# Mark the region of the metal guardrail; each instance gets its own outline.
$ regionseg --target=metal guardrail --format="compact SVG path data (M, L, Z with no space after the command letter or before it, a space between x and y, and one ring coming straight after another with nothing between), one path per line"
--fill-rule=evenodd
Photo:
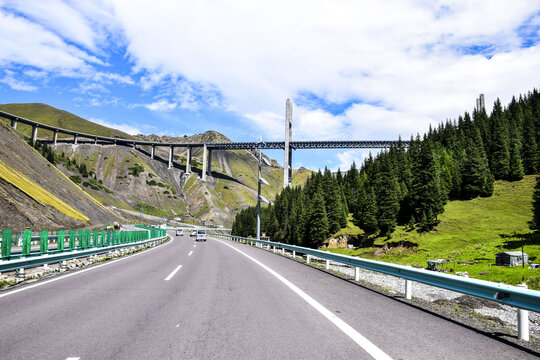
M282 243L214 233L209 235L237 241L246 241L288 250L303 254L311 255L336 262L370 270L418 282L490 300L522 309L540 312L540 291L527 289L505 284L476 279L466 278L412 267L349 256Z

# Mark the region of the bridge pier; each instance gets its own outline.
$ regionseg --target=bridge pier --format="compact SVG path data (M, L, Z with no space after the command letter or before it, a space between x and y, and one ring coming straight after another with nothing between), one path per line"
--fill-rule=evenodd
M94 144L97 145L98 143L98 139L96 136L95 139Z
M212 151L210 148L208 151L208 176L212 176L211 167L212 169Z
M54 130L53 135L53 144L55 145L57 144L58 136L58 130Z
M187 148L186 165L186 171L185 169L186 174L190 174L191 172L191 159L192 161L191 154L191 147L188 146Z
M155 146L153 143L151 146L151 159L154 159L155 151Z
M74 134L74 138L73 143L76 144L78 143L78 134Z
M286 116L285 127L284 160L284 177L283 188L290 186L292 179L292 150L290 146L290 142L292 137L292 104L289 98L286 102Z
M18 128L17 127L17 119L12 119L11 122L11 127L14 129Z
M133 149L136 149L136 144L137 143L133 142L133 147L132 145Z
M37 131L38 127L37 125L33 125L32 128L32 143L35 144L37 139Z
M173 147L171 144L169 147L169 158L168 167L170 170L173 166Z
M202 181L206 181L206 177L207 161L207 146L205 143L203 146L203 158L202 175Z

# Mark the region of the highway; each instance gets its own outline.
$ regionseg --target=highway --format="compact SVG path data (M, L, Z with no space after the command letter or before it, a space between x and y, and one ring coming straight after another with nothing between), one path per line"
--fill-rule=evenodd
M196 242L188 236L172 237L172 241L152 249L0 293L0 359L333 359L537 359L537 356L460 325L305 265L260 249L236 243L211 238L204 242Z

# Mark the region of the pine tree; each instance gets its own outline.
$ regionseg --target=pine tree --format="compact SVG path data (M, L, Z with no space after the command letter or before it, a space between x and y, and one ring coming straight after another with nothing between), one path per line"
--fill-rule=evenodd
M512 138L510 152L508 180L512 181L521 180L524 176L524 170L520 154L519 143L516 138Z
M473 137L465 140L465 156L462 162L462 166L461 197L465 199L471 199L478 196L490 196L493 192L494 180L489 169L486 155L483 149L482 139L478 130L476 130Z
M527 175L535 174L537 170L537 160L540 156L537 145L536 138L536 132L534 123L532 113L528 108L524 112L524 123L522 132L524 132L522 136L523 140L522 155L524 171Z
M328 235L328 221L326 213L324 201L320 191L316 191L311 202L308 226L309 230L309 246L313 248L318 248L326 239Z
M439 171L434 154L432 142L427 137L422 142L416 159L412 159L413 163L413 175L411 193L411 199L415 217L420 218L423 213L427 213L430 208L435 217L444 211L445 197L441 189L441 183L439 177Z
M336 181L329 170L325 168L323 179L323 183L322 187L323 191L323 195L325 202L325 207L327 215L329 231L332 234L338 231L341 227L341 220L343 216L343 209L342 209L340 192Z
M491 117L492 127L491 161L491 170L496 180L497 179L507 179L509 170L509 162L510 158L509 145L509 139L508 130L506 124L506 120L499 99L496 100Z
M390 157L386 154L383 154L380 158L379 164L380 166L379 172L376 179L375 186L377 201L377 218L378 226L382 234L389 237L394 230L397 224L397 217L399 210L399 186L397 176L391 165Z
M359 206L361 210L360 214L356 215L359 217L359 224L362 229L368 233L374 232L378 230L377 209L377 204L375 194L371 187L366 188L365 195L364 195Z

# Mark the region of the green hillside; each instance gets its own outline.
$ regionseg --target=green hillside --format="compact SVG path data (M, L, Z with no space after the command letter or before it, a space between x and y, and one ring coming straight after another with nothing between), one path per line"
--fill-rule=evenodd
M121 131L103 126L79 117L66 111L55 108L45 104L37 103L29 103L17 104L0 104L0 110L25 118L49 125L66 129L79 131L85 133L102 136L124 138L133 138L132 136ZM19 123L16 129L29 137L31 134L31 126ZM38 129L38 137L45 136L51 137L50 131L42 129ZM0 118L3 122L7 123L11 121L4 118ZM69 135L59 134L59 137L67 137Z
M446 269L450 272L467 272L472 277L493 281L514 284L529 280L529 287L540 289L540 271L517 267L512 268L492 266L495 262L495 254L504 251L520 251L523 243L525 253L529 254L529 260L535 263L540 262L540 234L534 234L528 228L528 222L532 217L532 195L535 183L536 176L526 176L523 180L514 182L496 181L493 196L486 198L477 198L466 201L451 201L445 207L444 213L439 216L440 222L435 231L425 233L399 226L389 241L384 237L374 236L363 241L364 245L354 250L346 249L329 249L330 251L418 267L426 267L428 259L445 259L460 262L476 263L472 265L461 265L447 264ZM349 227L344 233L362 236L363 232L355 227Z

